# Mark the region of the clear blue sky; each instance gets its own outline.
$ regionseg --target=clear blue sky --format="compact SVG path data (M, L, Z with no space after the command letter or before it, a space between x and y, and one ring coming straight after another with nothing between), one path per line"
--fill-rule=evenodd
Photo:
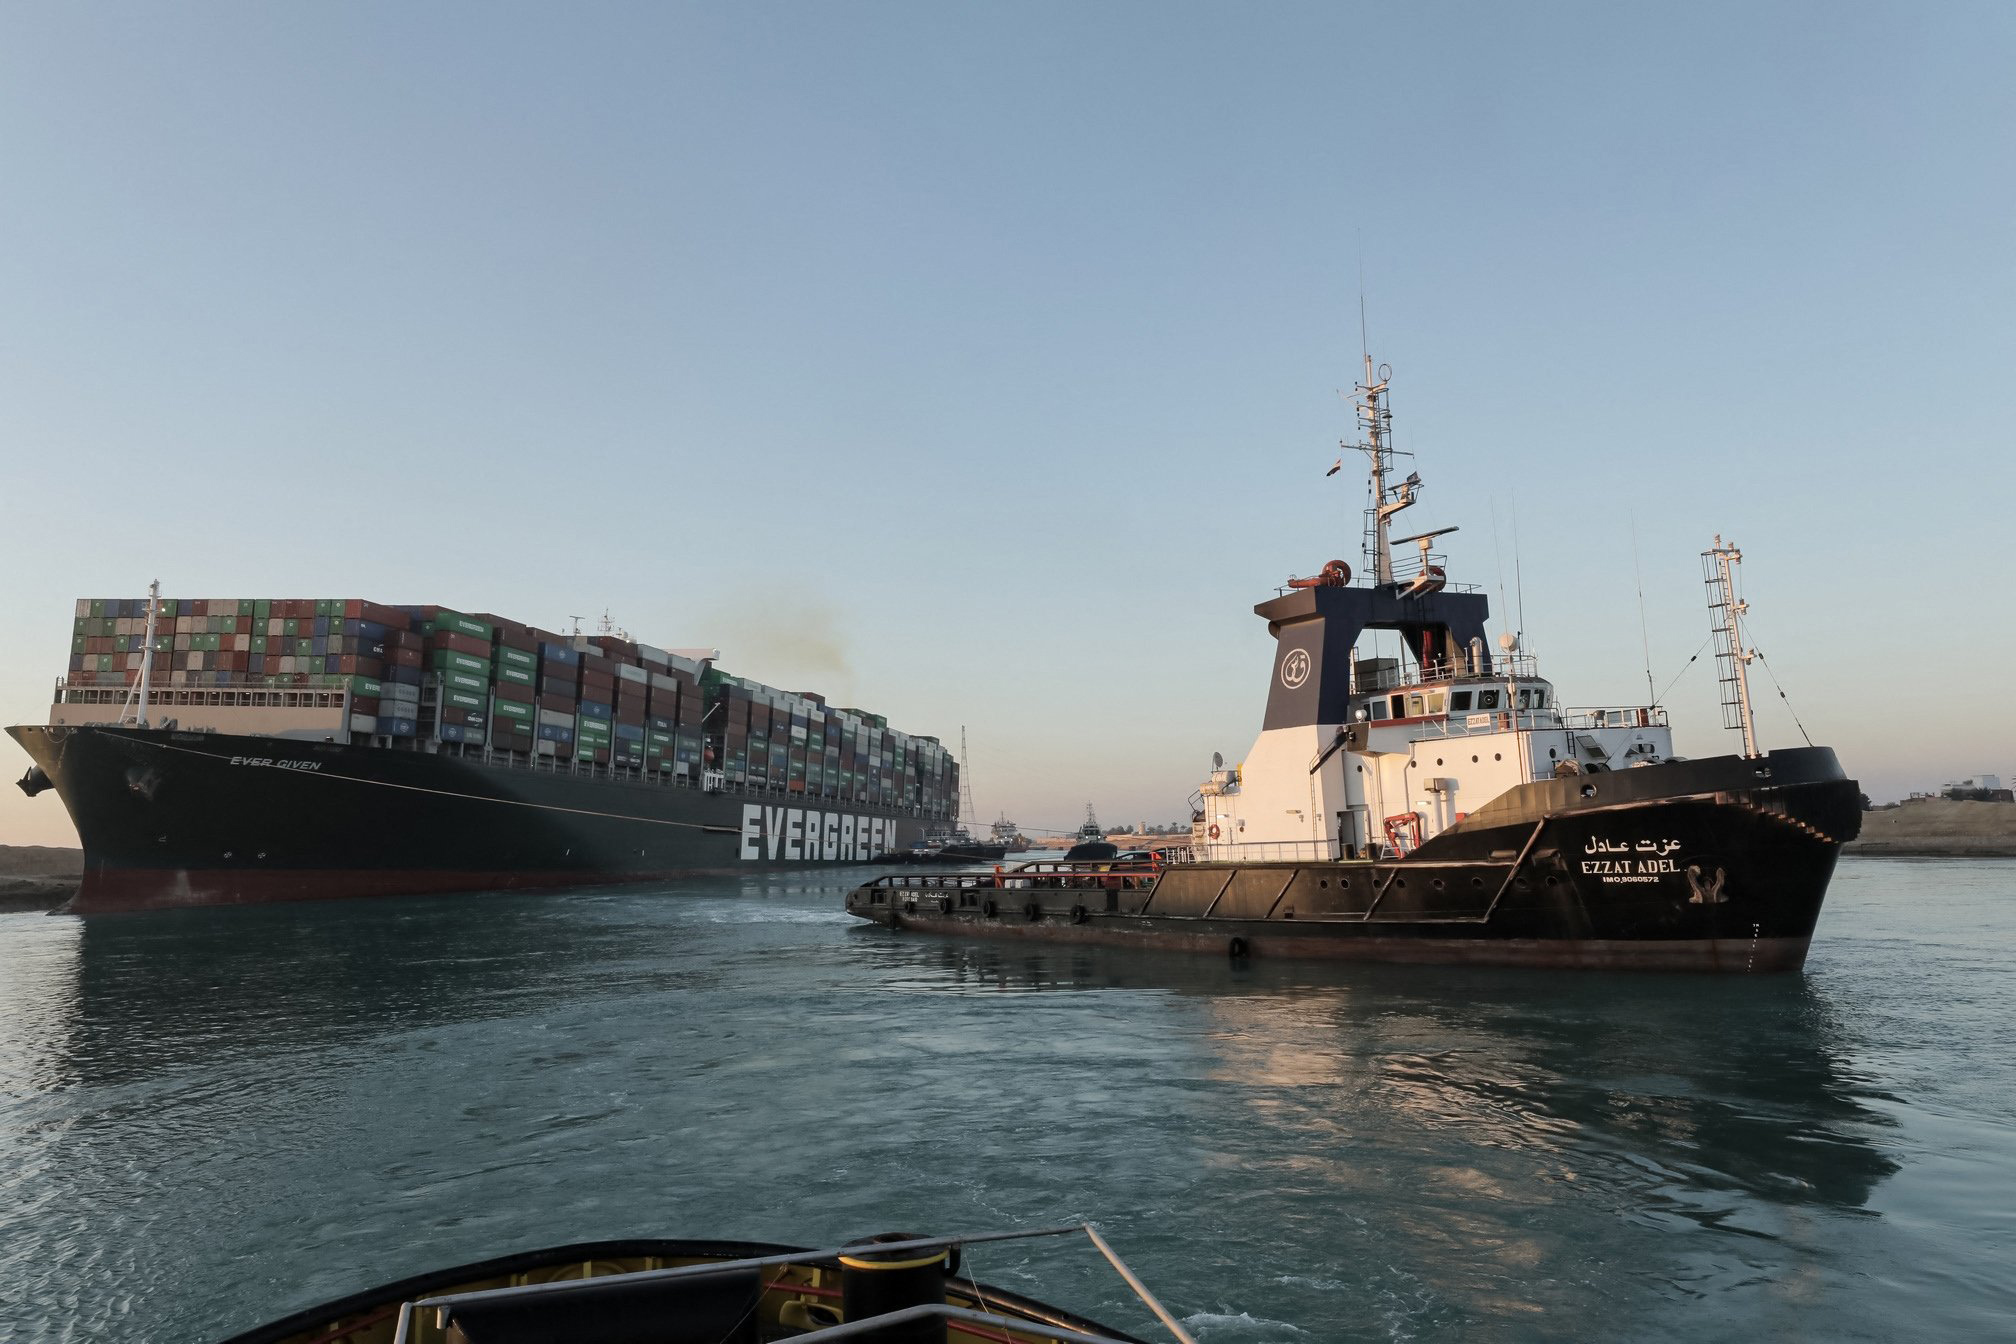
M2016 657L2008 545L2016 320L2016 11L2002 5L672 5L358 5L8 6L0 32L0 720L41 720L78 595L304 596L440 602L552 625L606 608L642 639L718 646L732 671L828 692L954 742L966 724L979 808L1036 825L1175 818L1215 749L1237 760L1257 730L1272 646L1250 605L1335 554L1356 564L1363 486L1355 468L1327 481L1358 360L1360 267L1374 354L1394 367L1397 432L1430 485L1410 522L1454 525L1453 578L1509 587L1515 518L1528 641L1570 704L1634 701L1645 690L1633 530L1660 686L1706 637L1696 555L1718 530L1744 545L1757 640L1806 724L1883 798L1983 769L2016 775L2016 717L1999 688ZM1702 663L1671 694L1684 751L1730 750ZM57 803L3 790L0 842L67 841ZM1774 705L1766 742L1798 741Z

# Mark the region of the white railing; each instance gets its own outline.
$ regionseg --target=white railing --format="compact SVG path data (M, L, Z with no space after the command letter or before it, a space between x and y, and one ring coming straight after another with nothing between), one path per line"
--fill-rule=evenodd
M1574 707L1563 710L1560 715L1563 727L1589 729L1647 727L1668 727L1667 710L1658 706L1626 706L1622 707Z
M1459 650L1456 663L1450 666L1422 667L1396 667L1368 672L1362 663L1358 666L1353 688L1356 693L1373 693L1425 685L1442 685L1454 682L1470 682L1486 686L1501 684L1508 679L1519 681L1539 681L1536 655L1521 653L1511 654L1487 652L1491 669L1488 673L1468 671L1467 650Z
M1340 849L1336 840L1304 840L1298 841L1248 842L1208 841L1191 861L1223 862L1228 860L1259 862L1282 861L1333 861L1340 857Z

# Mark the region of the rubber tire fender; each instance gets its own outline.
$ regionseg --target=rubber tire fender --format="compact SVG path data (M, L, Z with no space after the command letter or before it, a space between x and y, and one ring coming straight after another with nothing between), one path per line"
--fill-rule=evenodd
M1237 960L1248 958L1250 951L1246 938L1234 936L1228 944L1228 954L1230 958Z

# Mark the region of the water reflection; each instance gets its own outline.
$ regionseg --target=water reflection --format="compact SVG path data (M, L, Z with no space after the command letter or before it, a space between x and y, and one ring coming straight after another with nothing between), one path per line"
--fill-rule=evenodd
M577 893L567 900L534 894L432 900L192 910L163 915L36 919L62 932L40 965L37 981L9 990L35 1018L31 1029L39 1089L133 1081L211 1060L312 1060L335 1046L385 1034L507 1015L559 995L646 993L708 984L719 975L703 956L669 963L633 934L638 892ZM685 936L703 947L711 931L703 924Z
M1015 992L1128 990L1206 1001L1213 1030L1208 1077L1247 1090L1247 1108L1305 1150L1441 1133L1466 1147L1509 1150L1546 1161L1550 1182L1611 1182L1652 1195L1644 1216L1728 1222L1728 1211L1706 1196L1724 1189L1776 1203L1858 1210L1897 1164L1881 1140L1897 1124L1883 1104L1892 1100L1854 1062L1858 1048L1839 1005L1802 975L1749 980L1536 973L1516 970L1359 966L1311 968L1258 962L1233 968L1174 956L1145 958L1090 948L1058 952L952 943L911 954L950 988ZM1491 1193L1487 1177L1454 1168L1443 1174L1462 1198ZM1345 1166L1327 1174L1348 1187L1354 1172Z

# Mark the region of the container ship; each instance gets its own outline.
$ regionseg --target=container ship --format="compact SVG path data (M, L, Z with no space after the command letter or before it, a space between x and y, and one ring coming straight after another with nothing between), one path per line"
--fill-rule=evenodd
M711 649L659 649L614 633L563 635L481 613L345 599L163 599L156 584L146 598L78 601L67 675L57 681L48 724L8 728L33 761L19 785L31 796L53 788L73 819L84 851L85 875L69 910L84 913L308 899L570 886L870 861L904 851L957 816L960 766L937 739L892 730L886 717L726 674Z
M1743 972L1790 971L1803 965L1841 846L1860 832L1860 790L1826 746L1759 751L1750 700L1736 549L1720 539L1702 556L1726 728L1742 731L1741 752L1689 760L1675 753L1666 711L1657 704L1566 707L1514 631L1488 643L1486 595L1451 581L1434 540L1455 528L1391 537L1392 519L1419 501L1420 473L1398 478L1385 399L1389 374L1367 361L1358 410L1371 472L1363 577L1340 559L1289 582L1253 609L1277 641L1261 731L1242 763L1215 766L1192 798L1192 843L1165 862L1038 862L976 875L885 875L848 894L849 912L892 927L962 935L1166 948L1224 955Z

